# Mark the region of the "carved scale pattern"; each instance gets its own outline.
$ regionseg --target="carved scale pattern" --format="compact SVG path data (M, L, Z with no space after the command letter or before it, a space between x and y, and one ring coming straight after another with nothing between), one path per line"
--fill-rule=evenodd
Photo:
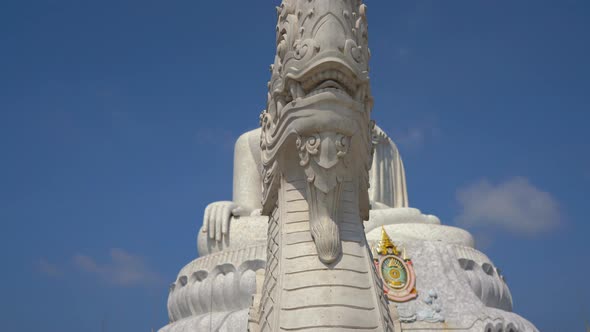
M265 277L263 288L264 293L262 295L260 306L261 311L264 315L259 319L260 331L273 331L273 310L278 300L277 283L278 285L279 270L280 244L279 219L278 221L279 208L276 206L269 220L267 250L267 261Z
M387 302L381 291L382 287L371 260L360 220L354 182L348 181L344 182L339 215L342 244L342 258L328 267L319 260L317 250L309 230L309 206L306 200L306 192L307 184L304 177L291 180L282 179L279 193L279 206L274 210L269 223L268 257L264 290L261 301L259 325L262 332L273 331L322 331L329 330L349 332L368 331L393 331L393 323L389 315ZM301 321L300 316L309 318Z

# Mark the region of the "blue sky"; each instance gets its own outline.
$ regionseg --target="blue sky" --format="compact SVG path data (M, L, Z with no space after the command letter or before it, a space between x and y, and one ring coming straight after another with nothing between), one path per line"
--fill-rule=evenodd
M231 198L232 143L241 133L257 126L259 112L265 107L266 85L274 52L275 1L135 1L4 1L0 7L0 166L0 257L3 265L0 304L0 326L9 331L99 332L104 321L109 332L148 331L166 324L167 284L173 281L179 269L196 256L196 236L206 204ZM590 42L590 3L584 0L508 0L384 1L368 0L374 118L397 141L406 165L411 206L439 216L445 224L465 226L476 236L480 246L504 272L512 291L516 311L534 322L541 331L581 331L590 318L589 255L587 212L590 181Z

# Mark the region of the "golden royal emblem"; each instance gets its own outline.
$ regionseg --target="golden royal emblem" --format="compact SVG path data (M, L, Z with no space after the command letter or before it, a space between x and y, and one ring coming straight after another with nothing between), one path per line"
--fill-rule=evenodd
M413 267L412 261L406 257L404 248L402 255L393 243L383 227L382 228L382 235L376 251L374 248L374 259L378 273L384 284L384 291L388 298L395 302L405 302L417 297L417 293L415 289L415 273Z

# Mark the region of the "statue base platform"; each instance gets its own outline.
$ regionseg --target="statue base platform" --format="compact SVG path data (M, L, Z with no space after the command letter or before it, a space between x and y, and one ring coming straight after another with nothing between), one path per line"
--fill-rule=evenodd
M440 225L436 217L422 215L419 210L404 208L378 211L380 220L385 220L385 229L397 247L404 249L412 261L416 276L417 298L404 303L390 302L390 308L401 331L463 331L486 332L539 332L532 324L512 311L512 300L509 289L499 271L485 254L475 249L472 236L466 231L458 228ZM210 239L206 233L199 232L198 243L200 257L186 265L170 288L168 308L171 323L163 328L159 332L177 332L216 331L239 332L247 331L249 308L262 286L266 261L266 230L268 219L264 217L243 217L231 219L230 236L219 242ZM368 224L367 242L372 246L379 240L382 225L369 230ZM405 224L404 219L411 221Z

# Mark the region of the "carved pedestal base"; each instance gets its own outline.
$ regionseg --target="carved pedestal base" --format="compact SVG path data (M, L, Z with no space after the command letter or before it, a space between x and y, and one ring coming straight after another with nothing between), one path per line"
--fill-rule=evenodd
M400 224L396 220L396 224L384 226L394 243L405 250L412 259L417 279L418 298L405 303L390 303L390 311L397 331L437 331L511 332L537 332L536 328L529 322L511 311L512 303L510 292L493 264L486 255L473 248L473 241L469 233L457 228L427 223ZM268 223L267 218L243 218L233 223L231 243L223 244L210 244L214 250L209 254L195 260L182 269L171 290L168 309L172 323L161 329L160 332L179 332L214 331L243 332L247 330L248 310L254 294L264 278L263 271L266 263L267 239L266 234L258 237L243 233L246 228L265 229ZM380 227L366 234L369 244L373 245L380 239L381 231ZM199 246L205 250L208 240L205 236ZM391 215L404 215L403 208Z

